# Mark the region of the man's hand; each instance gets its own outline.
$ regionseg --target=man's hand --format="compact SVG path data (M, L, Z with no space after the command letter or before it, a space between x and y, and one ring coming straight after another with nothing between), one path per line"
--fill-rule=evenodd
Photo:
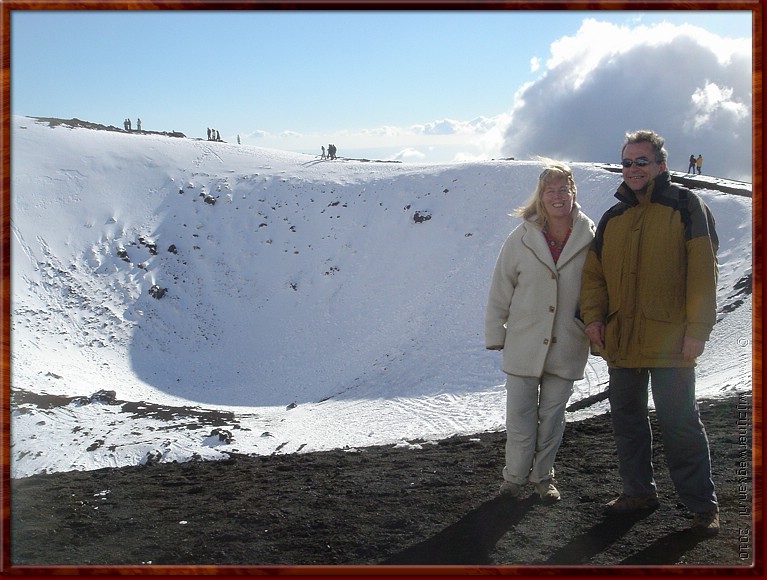
M705 346L705 341L699 340L685 335L683 342L683 351L682 349L683 358L687 361L693 361L703 353Z
M503 350L503 345L494 345L490 346L487 346L486 349L489 350L493 350L498 351Z
M604 346L605 326L603 322L595 321L585 327L585 332L591 343L596 345L602 350Z

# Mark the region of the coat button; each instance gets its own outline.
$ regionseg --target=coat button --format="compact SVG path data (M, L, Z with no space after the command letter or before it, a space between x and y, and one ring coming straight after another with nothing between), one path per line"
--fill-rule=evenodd
M543 342L544 345L548 345L549 343L549 339L544 339Z
M555 311L555 308L552 304L549 308L550 313Z

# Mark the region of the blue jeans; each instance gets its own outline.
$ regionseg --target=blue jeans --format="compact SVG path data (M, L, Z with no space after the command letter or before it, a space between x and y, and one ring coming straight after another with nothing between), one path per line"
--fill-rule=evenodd
M652 461L652 436L648 413L648 386L651 377L652 394L671 478L681 500L691 512L706 512L717 508L718 503L712 478L708 439L701 420L695 394L695 368L667 368L633 369L617 368L610 370L609 397L613 429L619 464L619 473L623 483L623 493L632 496L648 495L656 493Z

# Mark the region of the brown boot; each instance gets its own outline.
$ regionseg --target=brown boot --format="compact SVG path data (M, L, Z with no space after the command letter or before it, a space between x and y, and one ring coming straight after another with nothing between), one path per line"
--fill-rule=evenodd
M720 527L719 516L719 510L717 509L707 512L695 513L693 519L691 530L698 535L706 537L711 537L716 536L719 532Z
M609 502L605 507L605 511L609 514L628 514L642 510L655 509L659 504L658 498L655 494L640 496L630 496L622 493L619 497Z

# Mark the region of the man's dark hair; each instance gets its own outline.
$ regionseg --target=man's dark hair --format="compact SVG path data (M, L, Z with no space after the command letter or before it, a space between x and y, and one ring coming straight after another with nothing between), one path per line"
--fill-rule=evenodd
M655 153L655 161L659 163L668 161L668 153L665 148L665 139L654 131L648 130L641 130L636 132L626 133L625 140L621 150L621 158L623 157L623 153L627 145L646 142L651 144Z

